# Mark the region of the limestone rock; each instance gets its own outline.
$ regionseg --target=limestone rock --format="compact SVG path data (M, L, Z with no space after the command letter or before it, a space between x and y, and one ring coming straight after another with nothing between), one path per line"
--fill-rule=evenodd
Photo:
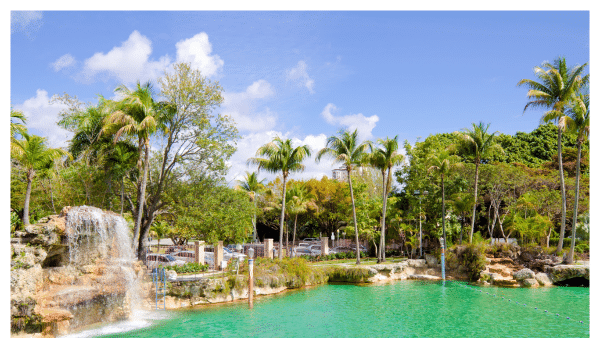
M521 281L521 284L525 287L538 287L539 285L536 279L534 278L526 278Z
M537 280L540 285L545 286L551 286L552 284L552 282L546 273L544 273L540 272L535 275L535 279Z
M585 278L589 280L589 266L569 265L557 265L555 266L550 266L546 268L546 272L552 281L554 283L562 281L573 278L580 277Z
M177 279L177 275L176 271L172 270L165 270L165 273L167 280L172 281L178 280Z
M521 281L525 279L533 279L535 278L535 274L532 270L525 268L513 273L513 277L518 281Z
M427 264L427 261L424 259L408 259L407 262L409 267L420 268L425 268Z
M425 256L425 260L426 260L428 266L436 266L438 265L438 261L435 256L430 254L426 254Z

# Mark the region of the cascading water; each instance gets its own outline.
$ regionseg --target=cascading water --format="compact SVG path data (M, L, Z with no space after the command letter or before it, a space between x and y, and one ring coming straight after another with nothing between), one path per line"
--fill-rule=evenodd
M67 213L65 231L69 255L69 265L93 271L98 275L93 298L85 303L86 309L82 310L81 317L103 315L106 311L102 307L110 308L114 307L116 302L121 302L126 317L135 317L140 304L140 298L137 277L135 269L136 259L131 244L130 230L124 218L116 214L104 211L98 208L88 206L72 207ZM82 307L78 306L69 310L76 312ZM82 323L90 321L82 318ZM102 299L94 295L102 295Z

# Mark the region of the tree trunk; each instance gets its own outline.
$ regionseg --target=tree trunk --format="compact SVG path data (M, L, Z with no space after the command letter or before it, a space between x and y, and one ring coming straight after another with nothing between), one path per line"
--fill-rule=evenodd
M582 143L579 139L577 143L578 147L578 152L576 170L576 178L575 199L573 217L571 243L570 250L569 254L567 258L567 264L573 264L574 258L574 253L576 234L577 216L578 208L579 188L580 170L581 148L581 143Z
M355 202L353 194L353 189L351 179L351 170L347 170L348 176L348 180L351 197L352 209L353 215L353 219L355 231L356 252L357 258L356 265L360 264L360 253L359 238L355 206Z
M385 170L382 170L382 179L383 183L382 187L383 192L382 201L383 202L382 207L381 228L380 243L379 248L382 249L377 252L377 262L380 263L385 259L382 253L384 249L385 233L385 223L386 201L386 187Z
M55 207L54 200L53 201L53 196L52 183L50 179L49 182L49 186L51 202L52 207L54 215L55 214L57 214Z
M30 168L27 173L27 188L26 192L25 197L23 212L23 225L26 226L30 225L29 220L29 208L31 191L32 185L33 176L33 172Z
M142 176L141 181L138 175L137 193L138 197L138 210L136 215L134 215L135 219L134 227L133 232L133 247L134 251L138 251L138 247L136 243L139 243L138 239L140 231L142 214L141 209L143 208L142 197L142 193L143 173ZM140 137L138 141L138 153L138 168L140 172L145 171L145 166L143 161L142 156L144 152L144 146L143 139ZM144 191L145 193L145 186Z
M446 239L445 220L445 192L444 177L442 173L441 177L442 193L442 219L443 233L443 237L444 245L442 249L444 250L447 248L446 243Z
M253 228L253 242L255 243L257 242L257 238L256 221L256 200L256 193L254 193L254 212L252 220Z
M562 134L560 127L559 126L558 133L558 154L559 170L561 190L561 196L562 200L561 207L561 224L559 241L556 252L557 253L561 251L563 247L564 234L565 230L566 216L566 196L564 178L564 174L562 162L562 148L561 144Z
M121 209L120 214L122 218L123 216L124 198L124 179L125 178L121 177Z
M285 222L285 229L286 247L286 257L291 257L289 249L289 219L288 222Z
M295 217L294 226L293 239L292 243L292 247L295 248L296 229L297 221L298 214L296 214Z
M138 202L138 211L135 225L134 230L134 243L135 241L135 237L136 235L135 230L138 229L141 233L141 226L143 214L143 210L145 202L145 193L147 181L149 163L149 139L146 139L144 143L144 152L143 173L142 180L140 186L140 196ZM140 233L140 238L139 242L142 243L142 238ZM138 248L138 252L140 251Z
M466 217L464 216L464 212L460 214L462 214L461 230L460 233L459 245L462 245L463 233L464 226L464 222Z
M283 175L283 179L282 200L282 206L280 220L280 230L279 243L278 258L280 259L282 258L283 240L283 231L285 216L285 204L286 186L286 182L287 176L284 172Z
M479 164L479 159L476 159L475 163L476 167L475 177L474 194L474 204L472 213L471 228L470 234L469 243L472 243L473 236L474 230L474 226L476 214L477 200L478 184Z

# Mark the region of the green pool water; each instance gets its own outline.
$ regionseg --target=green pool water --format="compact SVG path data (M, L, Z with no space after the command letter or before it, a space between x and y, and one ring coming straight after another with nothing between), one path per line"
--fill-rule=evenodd
M290 292L276 296L256 298L254 309L249 311L246 303L240 302L191 310L167 311L166 318L153 321L151 327L108 335L102 337L184 337L207 336L233 337L478 337L589 337L589 288L560 287L529 289L510 289L490 287L473 287L464 283L450 282L444 287L439 284L414 281L401 281L390 284L365 286L347 285L330 285Z

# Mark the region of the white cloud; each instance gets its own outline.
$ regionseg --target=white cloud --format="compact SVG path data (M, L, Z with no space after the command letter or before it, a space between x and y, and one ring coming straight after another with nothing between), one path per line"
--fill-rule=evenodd
M307 88L311 94L314 93L314 80L310 78L307 72L307 64L301 60L295 67L286 71L287 80L290 80L299 83Z
M332 125L340 125L351 131L358 129L359 138L364 139L372 139L372 131L379 119L378 115L374 115L367 117L361 114L336 116L332 114L339 109L333 104L329 102L324 109L321 114L328 123Z
M326 175L331 178L331 170L335 168L332 160L328 158L322 158L319 164L315 162L316 153L325 146L327 137L325 134L313 135L309 135L301 139L297 137L292 137L289 132L285 134L272 130L262 132L247 134L237 143L237 150L229 161L230 169L227 176L227 180L231 186L236 184L235 180L242 179L246 171L252 172L257 170L257 167L253 165L249 166L245 164L250 157L256 157L256 152L259 147L271 141L274 137L279 136L283 138L292 138L292 146L308 145L312 151L312 156L304 161L305 169L303 172L290 174L290 178L295 179L306 179L315 178L319 179ZM278 175L262 171L258 174L260 179L266 178L269 181L275 179Z
M270 83L261 79L248 86L244 92L236 93L224 92L223 114L231 116L236 123L238 130L255 132L272 129L275 125L277 120L277 114L271 111L268 107L259 112L255 111L257 101L268 98L274 95L274 91Z
M59 58L53 63L51 65L56 72L60 71L59 70L73 66L76 62L74 57L70 54L65 54Z
M28 99L22 103L14 106L15 110L23 111L27 118L27 126L31 133L48 138L50 147L63 147L67 146L67 141L72 138L72 133L65 130L57 125L60 111L68 107L66 105L59 103L50 104L50 99L46 90L38 89L35 97Z
M191 38L177 42L176 44L177 54L177 62L186 62L191 63L192 67L201 71L204 76L211 77L217 74L225 62L217 55L211 55L212 51L212 46L209 41L207 33L202 32L197 34Z
M42 23L43 14L39 11L11 11L11 33L22 32L29 36L31 32L36 31L41 27Z
M105 54L99 52L84 61L84 68L81 75L88 81L93 81L98 74L105 74L115 78L124 83L129 84L134 83L138 80L142 82L157 78L170 63L170 59L168 55L163 56L157 61L151 61L149 57L152 51L151 41L137 31L133 31L127 40L122 43L120 47L114 47L112 50Z

